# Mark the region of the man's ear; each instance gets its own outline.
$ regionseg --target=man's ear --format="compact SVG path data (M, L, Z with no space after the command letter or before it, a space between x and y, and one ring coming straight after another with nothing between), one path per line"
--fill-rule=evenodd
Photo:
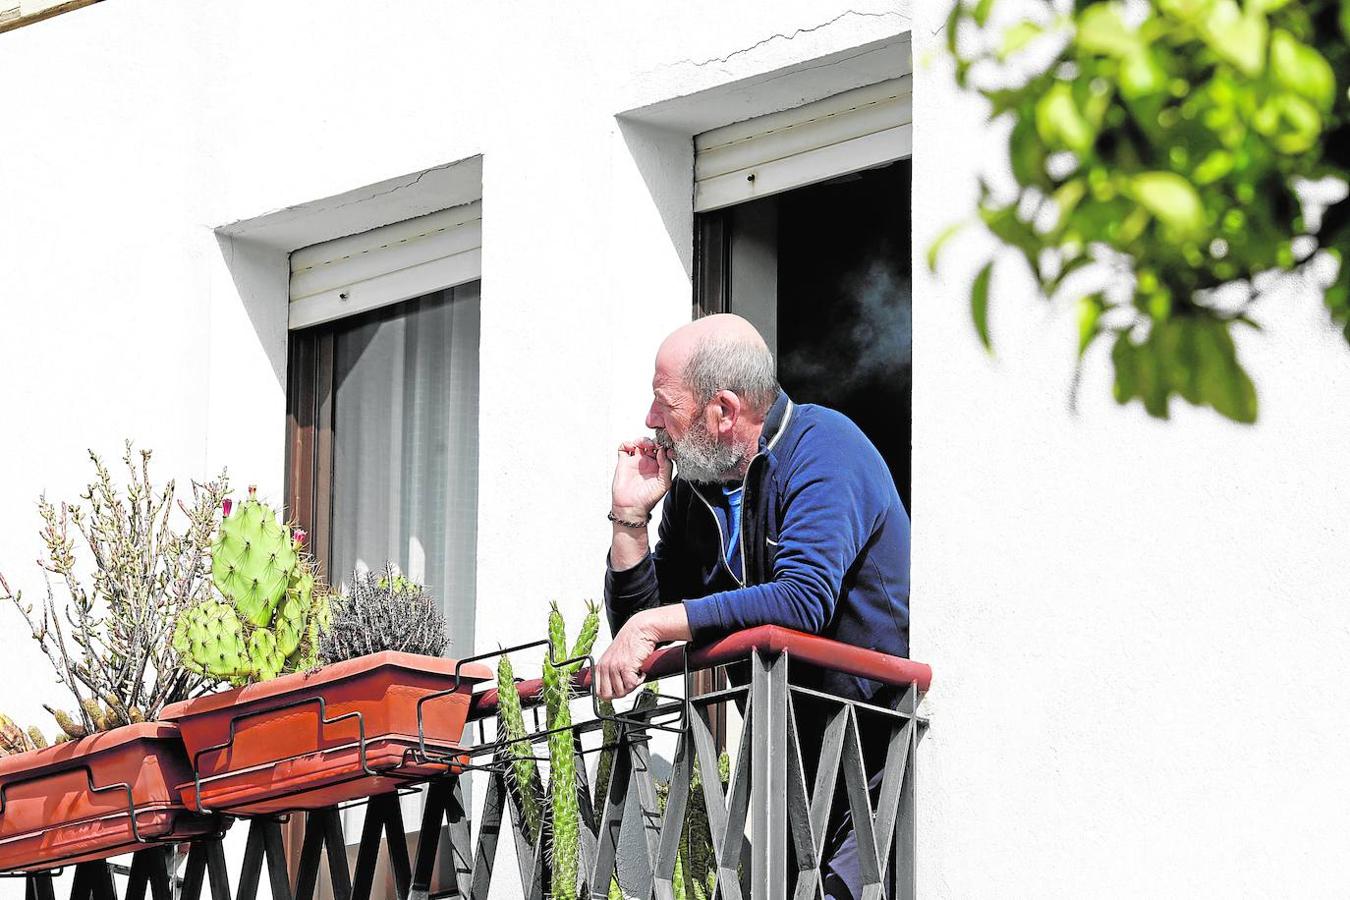
M737 394L729 390L721 390L716 393L712 399L710 407L715 413L713 427L719 436L731 434L738 420L743 409L743 402Z

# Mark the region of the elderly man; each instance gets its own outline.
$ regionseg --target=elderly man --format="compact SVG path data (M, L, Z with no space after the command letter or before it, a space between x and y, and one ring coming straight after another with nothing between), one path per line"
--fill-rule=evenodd
M609 516L613 531L604 595L615 638L595 669L601 697L622 697L641 684L640 666L660 643L675 640L702 642L757 625L776 624L895 655L908 656L909 578L909 521L884 460L866 437L847 417L824 407L794 404L777 385L772 355L753 325L738 316L715 314L672 332L658 350L646 424L656 435L620 444ZM860 880L845 811L827 850L826 886L829 897L860 897ZM880 685L839 673L794 673L794 681L852 699L888 704L894 696ZM649 549L648 522L657 503L664 503L656 548ZM873 773L879 768L876 753L869 753Z

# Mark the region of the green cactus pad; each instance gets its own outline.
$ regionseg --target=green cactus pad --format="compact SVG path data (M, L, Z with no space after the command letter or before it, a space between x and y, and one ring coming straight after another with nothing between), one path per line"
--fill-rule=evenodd
M332 598L330 594L322 593L315 597L311 603L310 614L310 620L316 630L313 638L317 644L318 632L326 632L332 627Z
M281 652L275 635L270 629L260 628L251 633L248 643L248 653L252 668L260 680L268 680L280 674L286 663L286 655Z
M283 656L288 656L295 652L306 635L307 621L310 615L313 601L314 577L305 571L299 577L292 579L292 586L286 593L278 608L276 619L273 625L279 649Z
M251 497L222 522L212 550L212 578L217 587L235 606L243 617L253 625L264 626L270 622L289 585L300 561L290 534L271 508Z
M184 612L176 624L172 645L186 668L200 674L207 674L223 679L236 679L244 676L250 668L243 636L243 627L233 608L227 604L217 601L207 601Z

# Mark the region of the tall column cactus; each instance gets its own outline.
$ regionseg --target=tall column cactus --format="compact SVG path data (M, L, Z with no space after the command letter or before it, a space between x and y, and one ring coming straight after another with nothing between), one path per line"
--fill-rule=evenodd
M551 605L548 621L550 647L543 666L543 698L545 706L549 756L548 815L549 858L551 866L550 897L575 899L580 888L579 869L580 811L575 750L570 706L572 678L582 665L580 660L563 665L564 660L590 655L599 632L599 607L590 603L581 629L569 652L564 619L556 603ZM531 838L546 836L540 826L544 810L538 805L543 793L514 681L514 669L505 655L498 663L499 736L508 743L509 778Z
M617 714L612 701L605 700L599 702L599 711L602 716L606 717L602 724L602 745L597 766L595 782L593 807L598 817L603 814L608 798L619 734L618 724L612 719Z
M204 601L180 615L172 642L187 669L238 685L269 679L285 672L306 670L317 665L317 647L321 633L326 630L332 617L327 594L317 586L313 563L304 550L304 531L289 532L272 508L256 499L256 488L250 486L248 499L235 510L228 499L223 505L224 516L212 549L211 576L222 599Z
M514 669L508 656L504 654L499 659L497 673L499 730L501 738L507 742L506 750L509 760L508 777L515 794L531 843L541 838L542 804L543 791L537 765L533 756L533 748L527 737L520 699L515 684Z
M544 660L543 691L548 717L549 736L548 741L550 768L549 792L552 820L551 866L552 870L551 897L576 900L577 888L580 815L578 801L570 701L570 685L566 666L555 665L552 658ZM549 620L550 642L556 648L566 647L562 616L555 603L551 610Z

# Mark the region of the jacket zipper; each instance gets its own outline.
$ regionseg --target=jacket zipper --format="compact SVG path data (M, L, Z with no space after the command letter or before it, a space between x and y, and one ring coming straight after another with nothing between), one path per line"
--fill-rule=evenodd
M766 454L762 452L756 454L747 466L745 475L742 480L742 520L738 543L740 548L743 575L739 578L729 565L722 549L726 544L719 520L711 504L702 494L694 483L690 481L690 487L707 508L714 521L719 537L718 555L724 568L740 586L745 587L745 569L747 562L745 547L744 503L749 475L755 461ZM778 429L768 444L768 449L772 449L789 422L795 405L789 400Z
M710 502L704 497L699 489L691 482L690 487L707 508L713 519L719 537L718 556L722 565L739 586L744 586L744 579L736 575L727 561L723 549L725 545L725 537L720 522ZM742 558L742 565L744 569L744 537L742 524L742 532L740 539Z

